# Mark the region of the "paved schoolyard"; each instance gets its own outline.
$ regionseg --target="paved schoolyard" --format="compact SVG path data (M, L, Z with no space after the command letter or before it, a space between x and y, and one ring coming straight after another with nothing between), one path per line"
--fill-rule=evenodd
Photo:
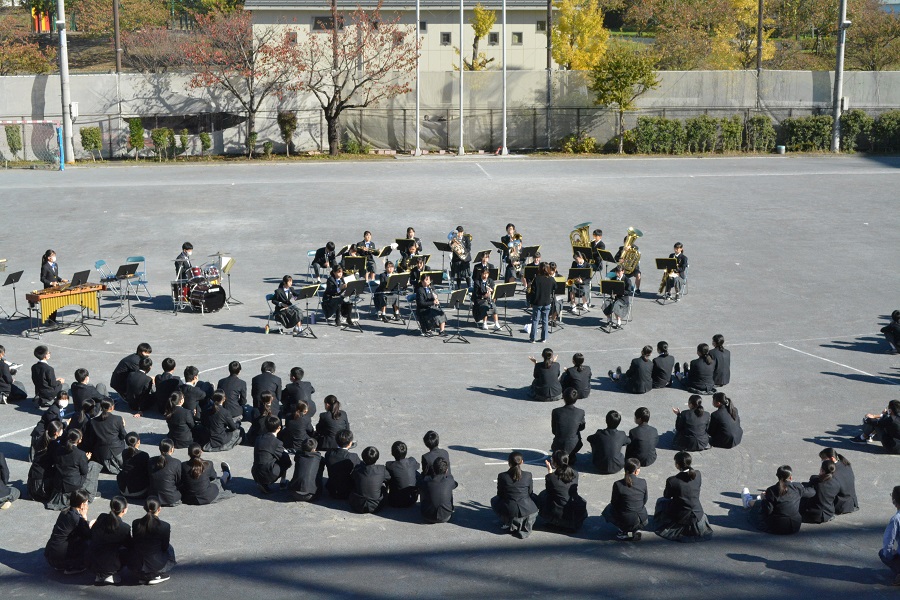
M248 382L264 360L274 360L282 377L299 364L316 388L315 401L335 393L346 409L360 446L376 445L387 458L392 441L402 439L418 457L424 431L439 430L459 482L452 524L420 526L417 510L388 509L378 516L353 515L340 503L290 504L281 493L262 498L249 477L252 449L242 447L212 458L232 463L238 497L219 505L164 509L179 562L171 580L158 587L90 588L91 576L62 577L47 567L41 552L57 515L26 499L0 514L0 581L6 598L55 594L142 598L166 594L197 598L296 597L556 597L703 598L814 595L820 598L895 595L876 554L891 508L888 493L899 480L896 458L848 442L862 415L900 396L900 368L877 332L898 302L900 262L896 200L900 159L789 157L764 158L551 160L485 157L332 163L71 168L64 172L0 171L4 229L0 251L10 271L25 269L18 296L37 287L39 259L45 248L55 248L64 277L104 259L116 266L133 253L147 256L154 301L134 304L138 327L108 322L87 337L45 334L57 373L70 381L77 366L90 369L93 381L107 382L115 363L143 340L153 345L154 375L164 357L196 366L213 382L226 375L227 362L240 359ZM502 534L488 505L508 450L525 448L539 489L545 472L539 460L550 444L549 405L526 401L532 355L542 348L525 343L520 295L510 306L513 339L465 328L470 345L447 344L363 317L363 335L317 325L318 341L263 334L266 295L284 273L306 273L308 251L331 239L339 245L359 241L367 228L380 246L414 228L441 265L432 245L461 223L474 237L474 250L487 249L511 220L524 235L526 245L541 244L543 257L569 267L569 230L591 220L615 251L629 225L641 229L645 296L636 301L633 324L612 336L597 330L599 310L570 320L549 341L565 367L580 350L596 376L591 397L579 403L587 412L589 434L613 407L624 415L623 428L637 406L648 406L660 432L673 428L672 406L684 406L688 394L676 388L636 397L618 392L601 374L636 357L641 346L666 339L678 361L690 361L697 345L722 332L732 353L732 383L724 389L740 409L746 437L739 448L698 453L694 465L703 472L703 503L716 534L709 543L682 546L646 534L640 544L620 544L599 516L616 477L589 473L590 454L581 455L582 492L591 515L577 536L537 531L525 542ZM761 490L775 482L775 467L788 462L801 481L818 471L818 450L834 445L854 463L861 510L783 540L750 530L737 495L743 485ZM197 258L222 250L236 257L231 294L245 304L205 316L171 313L167 295L175 258L184 240L193 242ZM28 433L38 416L27 405L0 407L0 446L17 481L26 478ZM682 241L691 265L689 297L662 307L653 301L659 280L652 258L669 254L674 241ZM36 340L22 339L20 322L0 322L0 341L27 376ZM673 469L670 449L662 449L658 462L644 470L653 503ZM158 417L127 418L126 427L140 432L151 456L166 427ZM103 475L100 488L106 500L115 493L114 478ZM0 305L12 311L12 289L0 288ZM90 508L94 517L107 507L103 499ZM143 514L133 505L129 520Z

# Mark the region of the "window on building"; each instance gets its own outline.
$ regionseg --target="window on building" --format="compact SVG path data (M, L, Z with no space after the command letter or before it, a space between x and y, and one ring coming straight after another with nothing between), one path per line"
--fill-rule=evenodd
M546 21L542 20L540 20L536 22L536 31L539 32L546 32L547 28L546 27Z
M512 32L511 45L515 46L519 45L523 45L523 32Z
M497 32L489 32L488 37L488 45L493 46L499 45L499 33Z
M427 21L420 21L419 24L419 29L420 33L427 33Z
M313 25L312 27L313 31L319 31L334 30L334 21L332 16L317 16L313 18ZM339 28L343 30L343 23L341 20L339 23Z
M440 42L442 46L447 46L451 45L452 41L451 34L450 32L441 32L440 37Z
M290 45L296 45L298 40L297 33L296 31L292 31L287 33L288 41Z

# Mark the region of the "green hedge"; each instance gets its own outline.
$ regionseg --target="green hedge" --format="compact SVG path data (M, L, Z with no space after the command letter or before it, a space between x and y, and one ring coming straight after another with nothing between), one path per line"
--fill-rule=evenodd
M885 152L893 152L900 151L900 110L895 110L884 113L874 120L872 128L872 142L875 150Z
M814 115L810 116L784 119L781 124L782 141L788 151L828 151L831 147L831 139L833 124L833 117L829 115Z

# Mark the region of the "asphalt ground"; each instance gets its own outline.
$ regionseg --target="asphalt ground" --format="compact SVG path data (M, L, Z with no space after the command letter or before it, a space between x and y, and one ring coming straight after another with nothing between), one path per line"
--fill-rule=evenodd
M282 492L262 497L249 477L253 451L245 446L210 458L232 463L236 498L212 506L163 509L179 562L170 581L155 587L92 588L90 574L65 577L49 569L41 553L57 515L24 498L0 514L0 583L7 598L47 596L248 598L555 597L695 598L815 596L819 598L895 596L888 573L876 556L884 526L893 512L888 493L900 480L895 456L849 442L865 412L879 411L900 394L900 367L878 331L898 302L900 262L896 192L900 179L898 158L785 157L577 160L477 157L332 164L102 167L0 172L4 230L0 251L9 272L25 269L17 300L37 287L41 253L53 247L65 277L103 258L115 267L132 254L146 255L153 299L132 304L138 326L107 322L87 337L48 332L39 341L21 337L26 321L0 322L0 340L32 392L27 370L37 343L50 345L57 374L71 383L76 367L89 368L94 382L107 382L114 364L143 341L153 344L154 375L164 357L199 367L202 379L218 382L232 359L242 361L247 382L270 359L284 379L292 366L303 366L318 403L329 393L341 399L361 448L374 444L386 460L392 441L404 440L419 457L425 430L438 430L458 481L455 516L449 525L421 525L416 508L363 516L328 498L315 505L290 503ZM636 396L623 393L603 375L663 338L679 362L694 358L696 345L722 332L732 353L732 382L724 389L740 410L745 436L738 448L698 453L694 464L703 474L702 501L715 533L710 542L682 546L646 533L641 543L620 543L600 516L616 477L592 474L587 448L579 461L590 517L574 536L539 530L524 542L501 532L489 503L510 449L524 450L539 491L545 471L540 462L550 445L550 404L528 401L532 356L542 349L526 342L521 294L509 304L512 339L462 326L468 345L421 337L400 325L375 322L365 297L361 334L316 324L317 340L263 334L268 310L264 298L284 274L306 275L307 252L332 239L338 246L360 240L366 228L382 246L414 226L440 266L440 255L432 246L460 223L474 236L473 250L489 249L510 221L549 259L569 268L569 230L586 220L603 229L614 252L629 225L642 230L643 296L635 300L634 321L613 335L598 330L600 310L564 319L566 328L551 335L549 345L567 367L574 352L583 352L595 375L591 397L578 403L587 412L588 434L601 427L607 410L620 410L627 425L636 407L647 406L661 434L674 426L673 406L684 406L689 394L677 387ZM742 486L761 491L774 483L777 465L789 463L800 481L818 472L820 448L837 447L854 465L861 510L823 525L804 525L799 535L783 539L754 531L739 505ZM186 239L194 244L196 258L222 251L235 256L231 295L244 303L212 314L173 313L168 295L174 259ZM0 443L18 487L24 490L29 432L38 418L30 403L0 407ZM691 266L689 295L678 304L654 302L659 280L652 258L668 255L675 241L682 241ZM662 437L659 461L644 470L653 504L673 469L670 434ZM158 416L125 415L127 429L138 431L151 457L167 428ZM113 476L104 475L90 516L98 516L116 490ZM0 304L12 313L12 289L0 287ZM107 297L102 313L111 316L117 304ZM132 505L128 520L144 512Z

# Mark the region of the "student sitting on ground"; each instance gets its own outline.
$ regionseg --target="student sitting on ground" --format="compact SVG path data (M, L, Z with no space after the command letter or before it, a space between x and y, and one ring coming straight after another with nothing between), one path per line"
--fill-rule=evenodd
M607 429L599 430L587 438L592 450L592 463L599 474L613 474L622 470L625 460L622 448L630 442L628 436L617 428L621 421L621 415L615 410L608 412L606 416Z
M315 502L321 497L323 486L322 475L324 467L322 460L322 455L317 452L317 441L311 437L304 440L300 450L294 454L294 471L289 486L292 499L296 501Z
M351 507L357 513L377 513L383 508L386 498L387 484L391 476L384 466L376 464L380 455L377 448L370 446L365 448L361 454L362 464L356 465L351 475L353 482L353 490L350 494L348 500Z
M676 414L675 433L672 445L678 450L695 452L710 449L708 430L711 416L703 409L701 395L691 395L688 401L688 411L673 407L672 412Z
M539 511L535 502L536 498L533 493L533 481L531 473L522 469L525 460L520 452L511 452L508 458L509 469L499 474L497 481L497 495L491 499L491 507L500 519L502 528L507 530L521 539L525 539L530 535Z
M587 517L587 506L585 500L578 495L578 474L569 464L569 454L557 449L552 455L551 460L544 461L548 471L545 477L545 489L539 494L537 503L540 509L539 516L547 525L573 532L578 531Z
M569 457L569 464L574 465L577 460L577 453L583 446L581 432L585 427L585 411L576 407L575 403L578 397L577 389L569 387L565 389L563 393L564 406L555 408L551 412L551 430L554 436L551 446L551 452L559 450L564 451Z
M131 432L126 435L127 448L122 452L123 462L122 468L116 477L120 493L127 498L142 498L147 495L150 485L150 475L149 468L150 458L149 454L139 449L141 445L139 435L135 432Z
M859 510L859 506L855 488L855 476L850 461L836 451L832 448L826 448L819 452L819 458L823 460L831 460L835 465L835 469L834 478L838 481L840 488L835 500L835 514L839 515L851 513Z
M150 482L149 495L156 497L162 506L176 506L181 504L181 494L180 490L182 471L182 462L173 456L175 445L172 439L165 438L159 442L159 455L151 460L149 466L149 476Z
M347 499L353 488L352 472L356 465L360 463L360 459L358 455L349 451L354 446L353 433L349 430L343 430L334 437L339 448L328 450L325 454L324 460L328 475L328 479L325 487L332 498L339 499Z
M68 507L60 513L54 526L44 550L44 556L51 567L68 575L80 573L85 570L85 564L87 545L90 538L90 526L87 519L90 494L87 490L76 490L69 495Z
M819 524L833 520L835 516L835 500L840 490L840 484L834 476L836 468L834 463L830 459L822 462L819 473L811 477L808 483L804 483L805 486L814 490L815 494L810 497L805 497L801 500L800 511L804 523Z
M244 433L243 429L236 424L231 414L225 406L226 402L226 394L220 390L213 394L211 409L206 418L206 426L209 436L209 442L204 447L205 452L218 452L231 450L239 443Z
M266 421L266 428L265 433L259 436L255 442L252 468L251 473L254 480L263 494L271 493L270 485L280 480L280 488L287 488L286 480L291 463L290 456L285 452L283 444L277 437L281 427L279 417L269 416Z
M690 454L682 451L675 454L674 460L678 474L669 477L666 481L663 497L658 500L654 514L655 532L658 536L674 541L683 542L697 542L711 539L713 532L700 502L701 474L692 467L692 458Z
M126 514L128 506L127 501L123 496L116 496L110 502L110 512L99 515L91 527L91 533L88 556L89 567L95 576L95 585L120 584L121 580L119 574L127 562L132 543L130 526L121 520Z
M423 520L427 523L445 523L450 520L454 511L453 491L458 485L449 472L449 462L442 458L437 458L432 465L432 474L422 477L419 481L418 486L420 498L420 509Z
M628 458L625 464L625 474L622 480L614 482L610 502L603 511L602 515L606 521L619 528L615 538L620 541L641 541L641 529L647 525L649 518L646 508L646 503L648 499L647 481L638 477L640 473L640 464L636 458Z
M591 380L592 374L589 366L584 365L584 356L581 352L573 354L573 366L564 370L560 378L560 384L563 390L571 387L576 389L578 393L578 399L584 399L589 397L591 389Z
M440 439L438 433L430 430L423 437L423 443L429 451L421 456L421 471L423 476L431 474L434 461L438 458L443 458L450 464L449 455L447 451L439 447Z
M653 389L653 363L651 359L652 351L652 347L646 344L641 351L641 356L632 360L627 372L623 373L621 367L617 367L615 372L610 370L608 373L609 377L615 382L622 385L626 392L636 394L643 394Z
M658 432L655 428L649 425L650 413L649 409L645 407L639 407L634 414L634 421L637 426L631 429L628 434L629 442L624 453L626 460L633 457L639 461L640 466L645 467L653 464L657 459Z
M709 442L712 447L730 449L740 444L743 433L737 408L731 400L723 392L718 392L713 395L713 407L717 409L711 414L708 429Z
M752 511L751 520L760 530L777 535L791 535L800 531L802 520L800 509L801 501L805 498L810 498L816 494L814 488L793 482L792 469L789 465L782 465L776 470L777 483L766 489L763 495L758 495L754 497L746 486L742 491L742 500L744 508Z
M900 454L900 400L891 400L881 414L866 414L863 420L863 430L859 437L852 438L852 442L863 443L870 443L879 438L886 452L893 454Z
M390 475L388 494L388 501L391 506L403 508L414 505L418 497L417 481L419 477L418 464L415 458L407 457L408 446L402 441L395 441L391 448L391 452L394 460L386 462L385 467Z
M133 547L130 567L137 574L140 581L149 585L154 585L166 581L171 577L167 574L176 564L174 549L170 543L171 529L170 525L159 518L161 507L159 501L153 497L149 497L144 504L146 514L132 523L132 531Z
M189 505L204 505L211 504L234 497L234 493L226 489L227 485L231 478L231 470L227 463L221 462L222 476L220 480L211 462L202 459L202 449L199 444L192 444L187 451L191 459L182 464L181 486L182 501Z

